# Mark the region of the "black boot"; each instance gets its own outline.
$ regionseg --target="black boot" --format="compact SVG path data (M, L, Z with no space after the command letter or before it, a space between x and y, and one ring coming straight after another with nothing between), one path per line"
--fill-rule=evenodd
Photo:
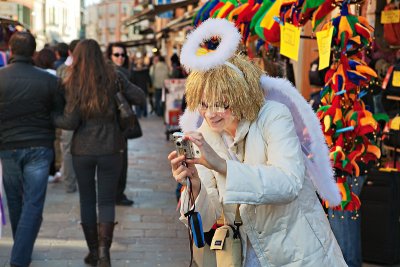
M114 225L117 223L112 222L109 222L105 223L99 223L99 230L98 228L99 235L99 256L98 267L111 267L110 253L110 249L113 237Z
M98 258L98 249L99 245L98 238L97 224L91 225L81 223L89 251L88 255L84 258L84 262L92 266L97 266Z

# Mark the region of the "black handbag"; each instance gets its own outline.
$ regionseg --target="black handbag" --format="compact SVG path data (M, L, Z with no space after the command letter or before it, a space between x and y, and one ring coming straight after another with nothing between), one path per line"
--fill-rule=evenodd
M122 90L121 83L118 78L117 82L118 90L114 97L115 99L118 110L118 123L123 134L127 139L133 139L141 137L143 135L141 127L138 119L131 105L127 100Z

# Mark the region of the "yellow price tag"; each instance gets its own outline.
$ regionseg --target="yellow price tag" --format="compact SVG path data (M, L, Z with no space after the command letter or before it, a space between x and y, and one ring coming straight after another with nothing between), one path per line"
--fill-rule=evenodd
M400 71L394 71L393 73L392 86L396 87L400 87Z
M399 23L400 21L400 10L389 10L385 11L382 11L381 16L381 23L384 24Z
M281 24L280 29L281 35L280 50L280 54L284 55L296 61L298 61L299 48L300 42L300 28L297 27L291 24L286 22L283 26Z
M331 26L326 30L324 30L316 33L317 40L319 53L319 70L320 70L324 69L329 66L330 62L331 47L333 32L334 28Z

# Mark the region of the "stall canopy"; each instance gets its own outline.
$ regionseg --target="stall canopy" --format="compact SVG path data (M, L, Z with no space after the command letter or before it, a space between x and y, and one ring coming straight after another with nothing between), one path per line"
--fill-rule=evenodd
M127 26L133 25L141 21L154 18L156 15L169 11L179 8L188 6L189 5L193 5L198 3L198 0L186 0L182 1L169 4L157 5L148 8L139 13L132 16L126 20L125 19L124 25Z
M157 31L157 35L162 32L174 32L178 31L187 26L188 26L192 25L193 21L193 17L200 8L201 7L198 7L194 9L185 13L184 15L180 17L170 21L167 25L158 32Z
M141 39L137 40L133 40L122 42L117 42L126 46L127 47L134 47L148 45L156 45L157 43L158 42L154 39Z

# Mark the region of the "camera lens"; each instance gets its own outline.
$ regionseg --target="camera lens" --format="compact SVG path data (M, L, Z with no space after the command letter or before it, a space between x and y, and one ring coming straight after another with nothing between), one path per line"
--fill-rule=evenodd
M180 147L182 146L181 142L177 141L176 144L179 148Z

